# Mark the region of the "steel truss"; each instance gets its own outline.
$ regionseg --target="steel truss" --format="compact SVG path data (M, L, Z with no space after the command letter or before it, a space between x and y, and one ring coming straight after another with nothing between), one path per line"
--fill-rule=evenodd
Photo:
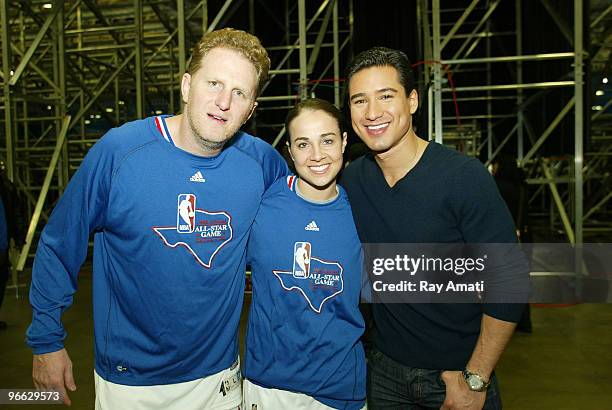
M585 82L584 63L587 54L583 47L584 32L604 31L602 43L612 38L611 30L600 28L610 22L612 6L593 8L590 27L583 27L584 7L582 0L573 0L573 27L567 24L548 0L539 0L559 29L559 35L566 38L569 50L553 53L523 54L523 33L537 33L533 28L524 27L521 16L524 0L514 0L514 30L502 32L492 30L492 23L501 0L464 0L464 7L449 10L446 0L420 0L418 4L421 26L425 43L425 60L431 63L423 73L422 82L428 86L429 104L429 139L461 147L470 154L484 156L488 166L505 147L517 153L517 162L529 176L528 182L535 190L529 205L541 207L532 216L548 219L553 233L562 228L567 242L582 244L585 236L612 230L609 171L610 145L610 117L603 114L610 104L588 118L584 118L585 97L583 87ZM553 120L543 130L535 130L524 111L526 107L548 97L545 92L559 86L573 91L571 97ZM561 121L573 115L573 156L560 158L548 157L541 150L555 137ZM554 78L544 82L525 82L523 76L523 63L543 65L562 63L572 67L565 79ZM450 96L453 91L458 104L481 101L482 114L466 116L473 122L459 125L455 124L455 111ZM516 46L514 55L492 56L491 41L497 36L514 36ZM493 80L492 75L500 65L511 65L515 73L513 82L502 83ZM518 108L507 116L499 114L498 104L512 100ZM585 120L589 121L594 134L585 154ZM462 82L462 75L479 71L483 72L480 81ZM444 82L449 71L453 73L456 86ZM505 118L516 119L514 126L500 126ZM602 127L596 121L599 116L606 118ZM507 21L513 16L503 15Z
M259 109L251 125L251 131L277 144L284 132L282 123L287 111L295 102L308 96L319 94L340 105L340 62L349 58L349 46L352 33L352 0L282 1L228 0L0 0L2 49L2 127L4 131L3 146L0 152L7 176L24 193L31 218L25 244L18 254L18 270L23 270L33 254L40 222L45 222L72 174L78 167L88 149L110 128L126 121L162 113L174 114L180 111L179 83L191 48L204 32L228 26L249 31L260 36L272 59L271 76L259 100ZM13 274L13 286L17 286L17 275Z

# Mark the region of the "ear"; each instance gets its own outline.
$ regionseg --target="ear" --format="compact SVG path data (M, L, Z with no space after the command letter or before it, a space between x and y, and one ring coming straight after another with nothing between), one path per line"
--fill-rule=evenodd
M413 114L417 111L419 103L418 96L416 89L412 90L412 91L408 97L410 109L410 113Z
M348 136L347 132L343 132L342 137L342 153L344 154L346 146L347 146L347 136Z
M256 107L258 106L258 102L256 101L255 101L252 106L248 115L245 119L243 123L243 124L247 122L251 117L255 111Z
M286 145L288 148L288 150L287 150L290 156L292 161L295 163L295 160L292 153L292 147L289 142L290 141L286 141Z
M184 73L181 83L181 91L182 99L183 103L187 104L190 90L191 75L188 73Z

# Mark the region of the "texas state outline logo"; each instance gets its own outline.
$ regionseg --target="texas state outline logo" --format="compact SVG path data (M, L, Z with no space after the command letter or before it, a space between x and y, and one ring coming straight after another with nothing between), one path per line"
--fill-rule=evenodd
M339 294L343 291L343 268L340 263L333 261L328 261L312 256L312 246L310 242L294 242L293 253L293 266L291 271L285 270L273 270L274 275L279 279L281 287L287 291L295 290L301 293L307 302L310 308L317 313L321 313L323 306L326 302Z
M156 226L151 229L161 238L165 245L171 248L184 247L195 259L198 263L206 268L210 268L214 258L218 253L233 237L233 231L231 223L231 216L225 211L207 211L196 207L197 198L195 194L179 194L177 200L176 224L172 226Z

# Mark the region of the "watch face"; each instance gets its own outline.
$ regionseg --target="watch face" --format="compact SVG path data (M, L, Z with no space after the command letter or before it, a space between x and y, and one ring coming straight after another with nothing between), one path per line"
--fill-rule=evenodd
M482 389L482 388L484 384L482 380L476 375L470 375L467 380L468 384L472 390L477 390Z

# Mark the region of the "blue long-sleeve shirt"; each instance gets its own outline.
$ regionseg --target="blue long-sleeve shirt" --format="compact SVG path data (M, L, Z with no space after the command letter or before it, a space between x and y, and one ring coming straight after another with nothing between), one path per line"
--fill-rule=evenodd
M66 332L61 322L61 315L71 304L77 288L77 274L86 257L90 232L94 234L93 297L95 341L95 367L98 374L107 381L129 385L169 384L197 379L229 367L238 355L237 332L243 297L246 242L263 193L277 179L287 173L286 163L270 145L245 133L239 133L216 157L199 157L177 148L162 137L163 121L159 116L129 123L108 132L90 151L69 184L42 233L34 262L30 299L33 309L33 319L27 333L27 343L37 355L62 349Z
M364 330L364 322L358 307L361 284L362 260L361 247L345 192L340 188L338 197L329 203L319 204L306 201L295 193L295 176L290 176L287 182L279 180L266 193L253 226L248 248L248 258L252 266L253 296L247 331L245 369L245 377L258 385L307 394L333 408L360 409L365 405L365 358L363 348L359 340Z

